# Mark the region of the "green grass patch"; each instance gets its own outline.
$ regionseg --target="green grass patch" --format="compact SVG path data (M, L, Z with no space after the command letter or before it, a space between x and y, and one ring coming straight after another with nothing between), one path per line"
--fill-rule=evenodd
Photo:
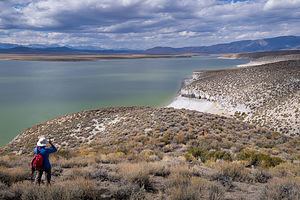
M284 162L281 158L277 157L274 157L267 154L255 152L253 151L244 151L238 155L238 160L245 160L250 162L250 165L256 166L267 167L274 167Z
M216 150L205 150L201 148L197 147L197 148L190 149L187 154L185 154L186 159L189 158L188 154L190 154L194 157L196 158L200 158L203 162L206 162L208 160L215 159L220 159L228 161L232 161L232 158L230 153L224 151Z

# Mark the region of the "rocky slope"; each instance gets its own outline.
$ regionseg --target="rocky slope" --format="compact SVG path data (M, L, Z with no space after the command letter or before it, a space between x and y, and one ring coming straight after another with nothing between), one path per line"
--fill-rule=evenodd
M300 139L296 136L290 137L231 118L182 109L139 107L112 107L79 112L56 118L32 127L26 130L1 150L0 161L0 199L14 200L35 199L96 199L225 199L296 199L300 196L299 167ZM52 138L59 151L50 157L52 168L52 186L30 184L30 170L29 165L37 139L42 135ZM204 135L200 132L204 129Z
M83 147L87 147L93 149L105 149L114 152L117 148L122 148L133 151L138 154L145 150L158 150L161 152L168 152L173 155L182 155L189 147L197 145L204 137L206 142L217 140L221 146L227 146L226 149L235 148L240 145L251 148L258 149L257 143L268 143L274 146L278 143L277 148L280 148L280 144L287 145L290 140L269 130L260 128L234 119L220 116L182 109L164 108L136 107L113 107L79 112L56 118L29 128L19 135L7 145L3 148L2 153L26 154L31 153L35 146L39 136L43 135L52 138L55 144L61 149L79 149ZM273 140L273 134L279 140L275 141L267 141L266 136ZM205 137L199 133L203 130L207 131Z
M193 76L193 82L183 87L180 92L180 95L192 98L199 98L217 102L219 106L229 111L234 115L245 121L267 127L273 130L288 134L300 134L300 99L300 61L294 60L256 66L208 71L203 71L195 72Z

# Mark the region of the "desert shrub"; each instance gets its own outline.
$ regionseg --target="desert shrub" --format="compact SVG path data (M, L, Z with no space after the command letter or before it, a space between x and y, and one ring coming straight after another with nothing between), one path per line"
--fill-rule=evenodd
M98 199L98 190L97 190L95 185L94 182L88 180L82 179L77 179L74 181L70 181L58 183L54 188L53 195L55 195L56 191L54 190L56 190L60 191L62 187L63 189L63 198L61 199Z
M144 187L139 188L137 191L136 191L131 194L130 199L133 200L145 200L146 198L146 191Z
M84 199L89 200L100 199L98 190L96 188L93 182L88 180L80 179L69 181L65 181L49 186L40 186L32 184L28 184L27 182L14 184L11 188L11 194L13 195L13 199L28 200L63 200Z
M203 199L203 194L202 194L200 189L192 185L188 184L186 185L182 185L175 187L171 188L168 193L168 199L173 200L198 200Z
M262 169L253 169L251 173L253 181L256 182L263 183L267 183L270 178L272 178L272 176L267 172Z
M1 168L0 171L0 180L3 184L4 183L9 186L14 183L19 181L28 180L29 180L31 176L30 169L28 168L21 168L17 167L19 168Z
M300 167L299 165L295 165L287 162L286 163L282 163L274 167L269 169L270 173L275 176L280 177L295 177L300 176Z
M176 166L171 166L170 169L171 175L173 175L174 177L174 175L182 177L192 177L193 173L192 169L189 169L191 168L187 165L174 165Z
M213 137L209 134L208 134L204 136L205 138L201 138L197 140L197 147L202 149L205 150L209 150L213 148L210 141L209 143L208 140L210 137ZM208 136L208 139L205 139L207 138ZM212 141L214 141L213 139Z
M135 184L137 184L141 187L142 187L148 191L154 190L153 189L152 182L151 182L149 174L149 170L146 163L122 163L118 165L119 170L120 168L121 175L125 180Z
M120 163L120 162L125 160L126 159L126 155L122 152L117 152L115 153L103 154L100 155L95 159L96 163L111 163L113 164Z
M233 143L228 141L229 142L225 142L221 143L222 148L226 149L230 149L233 145Z
M195 158L190 152L186 152L183 156L184 156L185 160L189 162L192 162Z
M5 155L7 156L2 156L0 159L0 167L9 168L15 168L19 167L28 168L30 167L30 164L32 157L23 156L11 155Z
M211 175L212 180L216 180L223 184L225 186L231 186L230 184L230 180L234 181L245 182L249 182L252 180L250 176L250 170L246 169L243 165L236 163L228 163L224 162L219 165L216 166L216 171Z
M183 165L181 166L177 165L171 167L171 174L168 179L166 185L168 197L168 199L186 199L190 198L191 199L195 199L194 196L198 192L196 188L192 188L194 187L189 185L191 185L191 178L192 174L190 170L187 165Z
M2 182L0 182L0 191L8 188L8 186Z
M1 182L7 184L5 185L10 185L11 181L12 182L10 174L1 170L0 171L0 180Z
M269 167L274 167L279 164L284 162L281 158L277 157L274 157L267 154L255 152L256 151L244 151L238 155L238 159L240 160L244 160L249 161L249 164L254 166Z
M75 155L73 154L67 149L60 149L53 155L56 157L61 157L67 159L69 159L73 157Z
M7 185L1 182L0 183L0 199L4 200L9 199L13 199L13 195L11 194Z
M128 147L124 145L120 145L117 149L116 152L120 152L126 154L128 154L130 152L130 148L128 148Z
M185 185L191 184L190 183L190 177L184 176L177 174L172 174L167 181L167 188L179 188Z
M137 192L139 190L139 186L138 186L135 184L127 184L119 187L115 187L110 189L111 197L117 200L123 200L130 199L132 194Z
M263 200L280 200L285 199L289 200L300 199L300 194L299 185L297 185L296 181L294 181L290 179L280 179L276 178L269 182L265 187L263 191L260 199Z
M52 166L51 173L54 177L55 176L60 176L62 174L63 170L61 167L57 166L53 167Z
M46 192L43 186L41 189L39 186L34 185L30 185L25 188L24 189L20 194L21 194L20 199L25 200L33 200L33 199L37 200L43 198L48 199L46 200L54 199L54 196L52 196L50 190L47 190L47 193L44 192ZM56 191L55 197L58 199L61 199L61 190L60 192ZM51 190L53 190L52 187Z
M220 126L219 126L215 129L222 131L224 130L224 128Z
M213 150L208 151L203 149L199 147L198 148L194 148L189 150L188 153L192 154L194 158L199 158L202 160L200 161L206 162L207 160L214 159L220 159L230 161L232 161L231 154L227 152L223 151Z
M6 161L1 157L0 160L0 167L4 167L9 168L10 166L8 162Z
M91 176L90 172L85 168L73 168L69 170L64 174L63 179L64 180L74 180L80 178L82 178L89 179Z
M134 159L136 160L142 160L150 162L156 161L160 160L159 156L157 155L156 154L153 150L146 150L142 151L139 155L135 155L138 157Z
M171 172L170 173L170 168L160 163L152 163L150 164L149 162L149 173L155 176L160 176L165 177L169 176Z
M185 144L187 140L185 134L183 133L181 133L175 136L174 137L174 142L178 143L179 144Z
M207 187L208 197L209 200L220 200L224 199L224 195L225 191L224 190L221 186L216 183L211 182Z
M255 143L255 145L261 148L273 148L274 146L274 144L267 143L265 142L261 142L259 141Z
M173 176L169 185L170 186L167 193L168 193L168 198L166 199L177 200L194 200L203 199L204 197L204 193L207 182L206 180L199 178L193 178L177 176Z
M108 172L101 169L96 169L92 171L91 170L90 175L91 179L97 179L95 180L105 181L109 180L114 181L114 180L108 173Z
M169 187L167 191L168 195L167 199L184 200L196 200L205 199L216 200L223 199L224 195L224 190L222 186L213 182L208 181L208 180L196 177L187 177L179 176L177 173L177 176L172 176L170 180Z
M22 193L30 186L31 186L31 183L27 181L22 182L14 183L11 187L4 191L3 191L2 195L3 199L8 200L21 200Z
M155 152L152 150L148 150L150 151L147 151L143 154L146 156L150 156L155 155Z
M159 141L163 143L165 145L172 143L171 142L170 137L169 136L165 136L159 139Z
M53 164L53 166L57 166L63 168L69 168L80 167L84 167L88 166L88 162L83 158L85 157L74 157L69 159L61 158L56 160Z

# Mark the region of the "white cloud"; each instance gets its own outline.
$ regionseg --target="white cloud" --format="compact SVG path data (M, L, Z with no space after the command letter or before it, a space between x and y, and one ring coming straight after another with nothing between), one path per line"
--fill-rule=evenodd
M300 8L300 0L286 0L282 1L278 0L268 0L265 5L264 8L264 9L268 10L277 9L293 9Z
M215 0L98 0L36 0L32 1L22 0L14 0L10 1L0 1L0 41L13 41L20 44L31 43L70 45L74 44L87 46L96 44L112 48L124 47L129 48L147 48L155 46L173 46L177 47L184 46L206 45L210 44L233 41L239 39L253 39L293 34L300 35L300 11L300 0L287 0L283 2L278 0L259 0L239 1L235 3ZM9 32L4 35L4 31Z

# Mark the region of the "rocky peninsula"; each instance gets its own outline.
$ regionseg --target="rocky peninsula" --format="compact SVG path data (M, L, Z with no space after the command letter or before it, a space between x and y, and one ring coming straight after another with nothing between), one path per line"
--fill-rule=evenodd
M252 62L243 65L239 65L240 67L245 66L252 66L265 64L270 63L274 63L282 61L295 60L300 60L300 50L283 50L279 51L273 51L259 52L247 53L243 53L227 54L222 56L221 58L230 59L250 59L251 61Z
M257 124L288 135L295 134L300 135L300 100L300 60L290 60L256 66L252 66L219 70L199 71L194 72L192 80L182 87L179 93L179 97L187 97L190 99L200 99L214 103L217 110L224 114L231 115L246 122Z

